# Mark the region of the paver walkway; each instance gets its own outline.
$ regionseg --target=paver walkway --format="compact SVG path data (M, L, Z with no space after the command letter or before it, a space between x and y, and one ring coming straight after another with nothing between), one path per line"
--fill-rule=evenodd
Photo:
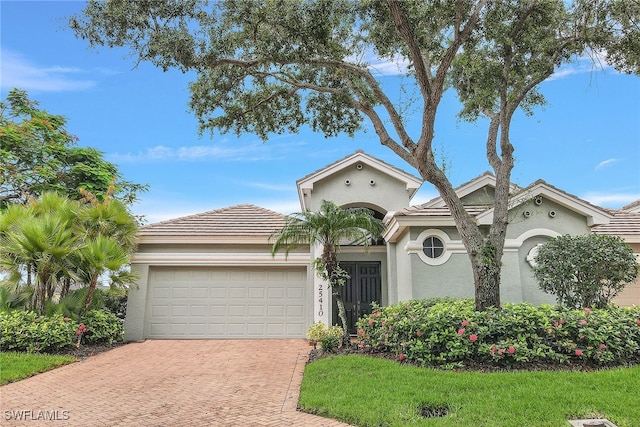
M305 339L283 340L156 340L129 344L76 363L59 368L21 381L0 387L1 425L34 426L323 426L330 427L347 425L333 420L297 412L296 408L303 371L309 350ZM15 420L21 415L29 420Z

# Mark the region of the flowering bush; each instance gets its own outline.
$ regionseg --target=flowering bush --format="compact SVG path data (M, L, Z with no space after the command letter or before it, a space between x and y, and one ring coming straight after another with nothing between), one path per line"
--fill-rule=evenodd
M330 351L337 348L343 335L343 329L338 326L332 326L328 328L326 326L323 322L315 322L308 330L306 335L308 340L313 344L315 349L316 344L320 343L323 349L327 351Z
M640 363L640 308L622 308L611 306L604 309L570 309L545 305L537 307L527 304L506 304L500 309L491 309L481 312L474 311L473 300L413 300L386 307L374 307L372 314L358 321L358 335L360 348L403 355L401 360L427 366L458 366L471 363L486 363L498 366L518 366L543 363L558 364L582 363L600 366L623 365L629 363Z

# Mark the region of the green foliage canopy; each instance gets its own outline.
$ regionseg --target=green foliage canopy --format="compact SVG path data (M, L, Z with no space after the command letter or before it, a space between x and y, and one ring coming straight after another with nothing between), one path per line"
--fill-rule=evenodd
M541 246L535 259L534 275L541 289L556 296L559 303L573 308L605 307L624 289L625 285L634 281L638 276L638 264L631 248L620 237L603 235L588 234L577 236L565 235L554 238Z
M55 115L39 108L37 102L29 99L26 92L18 89L14 89L9 92L6 100L0 103L0 184L0 208L5 208L11 203L25 203L31 198L37 198L47 191L55 191L77 201L85 196L82 191L90 193L102 200L110 194L127 204L137 200L137 193L147 190L147 186L123 180L116 165L104 160L101 152L93 148L75 146L77 138L65 130L66 120L62 115Z

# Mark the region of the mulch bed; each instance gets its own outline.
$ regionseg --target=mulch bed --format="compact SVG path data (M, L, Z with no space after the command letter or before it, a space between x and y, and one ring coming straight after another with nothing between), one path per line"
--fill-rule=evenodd
M124 342L115 342L111 344L106 343L96 344L83 344L78 347L72 347L60 351L55 353L55 354L72 356L81 361L99 354L122 346L128 344Z

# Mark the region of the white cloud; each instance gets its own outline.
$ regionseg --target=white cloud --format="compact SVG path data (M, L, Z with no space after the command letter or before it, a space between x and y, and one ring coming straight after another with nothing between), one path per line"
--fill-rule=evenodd
M60 66L56 65L52 66L42 67L32 63L19 54L5 49L0 50L1 64L1 71L2 77L0 84L5 89L17 88L28 91L62 92L67 91L76 91L90 88L98 84L95 80L79 78L78 76L83 73L83 70L77 68Z
M162 161L168 160L177 161L221 160L230 161L261 161L279 158L288 150L304 145L303 142L295 141L291 143L271 143L236 141L221 140L211 144L174 147L162 145L153 146L137 152L121 153L111 153L107 155L108 159L113 162L125 162Z
M640 199L640 193L608 192L589 192L578 197L588 201L593 204L599 206L617 209L636 200Z
M574 62L563 65L555 70L555 72L546 80L548 81L557 80L578 74L590 73L596 71L613 69L606 61L606 54L603 52L594 52L592 56L582 56L577 58Z
M602 169L616 162L620 161L620 159L611 158L603 161L596 165L595 170L597 171Z
M293 188L290 184L284 185L269 184L265 183L257 182L247 182L241 184L249 187L267 190L272 191L280 191L278 192L284 191L291 192Z

